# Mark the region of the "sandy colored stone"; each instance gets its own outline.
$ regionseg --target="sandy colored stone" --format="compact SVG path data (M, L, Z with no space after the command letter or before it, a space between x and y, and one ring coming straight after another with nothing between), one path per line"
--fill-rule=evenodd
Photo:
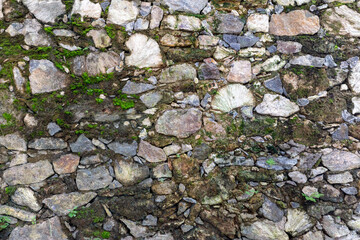
M53 164L55 172L59 174L66 174L75 172L79 163L80 159L81 158L77 155L73 154L65 154L67 155L63 155L59 158L54 161Z
M252 75L251 69L251 65L250 61L244 60L238 60L240 61L235 61L232 63L230 71L228 75L227 79L229 82L244 83L251 81Z

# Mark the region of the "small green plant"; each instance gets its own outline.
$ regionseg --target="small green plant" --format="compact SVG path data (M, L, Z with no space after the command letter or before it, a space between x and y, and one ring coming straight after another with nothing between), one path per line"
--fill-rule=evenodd
M37 223L36 216L34 216L31 220L32 225L35 225Z
M5 193L10 196L14 194L16 190L16 187L12 186L9 186L5 188Z
M9 217L5 216L1 216L0 219L0 231L1 231L7 228L9 225L11 221L11 219Z
M271 158L267 160L266 163L271 166L276 164L276 163L273 158Z
M78 212L77 209L77 207L74 207L68 214L69 217L72 218L76 217Z
M321 194L317 192L316 192L314 193L313 193L309 196L303 193L302 195L304 196L307 201L309 201L316 202L316 199L318 199L325 194Z
M245 191L245 194L249 195L250 196L251 196L258 193L258 191L254 189L249 190L251 191Z

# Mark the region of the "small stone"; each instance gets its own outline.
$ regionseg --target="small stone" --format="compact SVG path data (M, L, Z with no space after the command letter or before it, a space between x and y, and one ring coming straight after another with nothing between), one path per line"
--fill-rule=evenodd
M346 172L342 173L330 175L327 176L327 181L331 184L344 184L352 182L354 180L350 172Z
M207 80L220 79L220 73L218 68L216 64L212 63L204 63L202 64L201 64L198 71L199 79L202 80Z
M160 164L154 168L153 169L153 176L158 179L163 178L170 178L172 177L172 173L169 167L168 163L162 163L164 164Z
M192 65L185 63L183 64L175 65L165 69L161 71L159 83L170 83L179 82L187 80L194 80L196 77L196 70Z
M161 1L164 5L168 6L171 11L175 11L186 12L195 14L199 14L201 11L201 10L205 8L208 2L207 0L200 0L193 2L195 1L189 0L163 0Z
M52 122L48 124L47 127L48 130L50 135L53 136L57 133L61 131L61 129L56 123Z
M282 82L279 75L278 75L273 78L269 79L264 82L264 86L268 89L275 92L279 94L283 94L284 90L283 87Z
M287 221L285 225L285 231L294 237L301 235L306 232L308 231L315 225L316 221L315 221L308 216L306 212L301 210L295 209L288 209L287 217Z
M154 5L152 8L151 13L150 29L154 29L159 27L160 25L160 23L163 18L163 10L159 7Z
M35 195L34 191L33 191L29 188L23 188L21 187L16 189L15 193L11 196L11 200L18 205L23 206L29 207L32 210L36 212L40 210L42 208L39 204Z
M70 14L70 15L79 14L81 17L82 20L85 17L97 19L101 17L101 7L99 3L94 3L89 0L75 0L73 4L72 10Z
M75 172L79 163L80 159L80 157L76 155L72 154L65 154L67 155L63 155L59 158L54 161L53 162L54 169L56 173L61 174L66 174Z
M339 238L348 235L350 232L347 226L343 224L341 224L335 223L333 216L327 215L323 217L322 221L322 225L325 231L328 235L329 236L333 238Z
M268 115L278 117L288 117L297 112L300 110L299 107L288 99L280 95L265 94L262 103L258 105L255 109L256 112L263 115Z
M122 0L112 0L108 12L108 17L107 22L123 26L135 20L138 14L139 14L139 10L136 5L135 2Z
M309 55L306 55L302 56L296 57L290 60L290 64L295 65L307 66L316 67L320 68L323 67L325 63L325 59L320 57L316 57Z
M4 146L6 148L10 150L25 151L27 150L27 145L25 139L18 133L11 133L13 134L8 134L4 136L0 136L0 146Z
M135 237L136 238L144 238L152 235L153 233L148 232L148 229L145 227L138 225L134 222L129 220L123 219L120 220L126 225L126 226L130 231L131 235Z
M278 40L277 43L277 49L280 53L287 54L292 54L296 53L301 52L302 46L303 45L297 42L286 41L282 41Z
M235 61L232 63L230 71L228 75L227 80L230 82L243 83L243 84L248 82L251 81L252 76L251 65L250 61L247 61L241 60L239 61Z
M57 138L52 138L48 137L50 138L43 138L35 139L30 142L29 141L28 147L31 148L38 150L58 150L67 148L67 144L63 139Z
M65 4L62 3L61 0L22 0L22 2L36 18L45 23L55 23L56 18L61 15L65 13Z
M194 146L193 153L193 157L200 160L204 160L208 158L208 157L212 151L211 147L208 145L204 143L203 143L199 145L195 147ZM205 122L205 118L204 121ZM203 124L205 125L205 123Z
M216 32L220 33L239 34L242 32L244 25L244 23L239 17L229 13L230 14L216 14L215 16L217 20L217 25Z
M346 194L351 195L356 195L358 192L358 190L354 187L344 187L340 189Z
M81 153L95 150L96 149L90 140L83 134L82 133L74 143L70 143L70 147L72 152L77 153Z
M145 165L141 165L137 163L133 162L129 162L124 160L115 161L114 169L115 171L115 176L118 181L122 184L126 186L130 186L136 184L149 177L149 168Z
M167 181L169 180L161 182L156 182L152 185L151 189L155 194L162 195L168 195L172 194L176 191L177 187L176 183L172 181Z
M87 169L80 169L77 171L76 182L78 189L82 191L92 190L96 190L106 188L111 183L113 179L110 175L108 170L103 166L99 166L99 167Z
M71 193L66 193L55 195L52 196L43 200L43 203L58 216L64 216L70 213L73 209L87 204L88 203L98 195L94 192L81 193L79 192L73 192Z
M138 145L136 141L131 142L133 143L126 143L128 142L121 143L117 142L113 142L109 144L108 145L109 149L117 153L127 157L131 157L136 155L136 150L137 152Z
M360 93L360 80L359 82L360 76L360 61L358 61L354 67L351 70L350 74L348 78L348 82L350 86L351 89L356 93Z
M306 183L307 182L307 178L306 175L298 171L293 171L295 172L291 172L288 174L291 179L297 183L302 184Z
M137 155L144 158L145 159L149 162L159 162L166 161L167 158L165 152L160 148L156 147L145 141L141 140L140 144L139 145L139 150Z
M262 32L266 33L269 32L269 16L266 14L262 14L256 13L251 15L250 15L247 20L247 24L246 24L249 31L256 32Z
M179 16L172 15L168 15L162 20L161 26L165 29L175 30L192 31L200 31L201 29L201 21L197 18L192 16L178 15Z
M140 99L146 106L146 107L151 108L155 107L159 101L163 98L162 94L159 92L148 92L150 93L146 93L141 96Z
M96 48L106 48L110 46L111 46L111 39L108 35L106 31L103 29L99 30L90 30L87 34L86 36L89 37L91 37L94 43Z
M342 123L336 131L332 134L332 138L335 140L344 140L349 139L348 132L348 127L346 123Z
M284 211L281 209L274 203L269 199L266 196L263 205L262 203L262 207L260 210L264 217L272 221L277 222L281 221L284 215Z
M155 86L151 84L141 83L136 83L131 81L127 81L127 82L123 88L122 91L122 93L127 94L139 94L145 92L146 92L155 88Z
M145 226L156 226L157 224L157 217L156 217L152 215L147 215L145 219L142 221L142 225Z

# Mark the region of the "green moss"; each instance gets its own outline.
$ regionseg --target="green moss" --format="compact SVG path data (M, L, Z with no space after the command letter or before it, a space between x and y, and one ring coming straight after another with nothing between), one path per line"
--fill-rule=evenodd
M114 25L110 24L111 25L107 25L106 24L105 29L109 37L113 39L113 37L114 39L116 35L116 31Z
M9 186L5 188L5 193L10 196L14 194L17 188L13 186Z

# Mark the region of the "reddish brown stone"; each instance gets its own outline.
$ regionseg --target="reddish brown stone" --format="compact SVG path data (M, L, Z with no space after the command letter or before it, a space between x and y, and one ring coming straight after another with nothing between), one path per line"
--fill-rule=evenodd
M53 162L54 169L56 173L60 174L64 174L71 173L75 172L79 163L80 159L80 157L76 155L72 154L65 154L67 155L63 155L58 159Z

